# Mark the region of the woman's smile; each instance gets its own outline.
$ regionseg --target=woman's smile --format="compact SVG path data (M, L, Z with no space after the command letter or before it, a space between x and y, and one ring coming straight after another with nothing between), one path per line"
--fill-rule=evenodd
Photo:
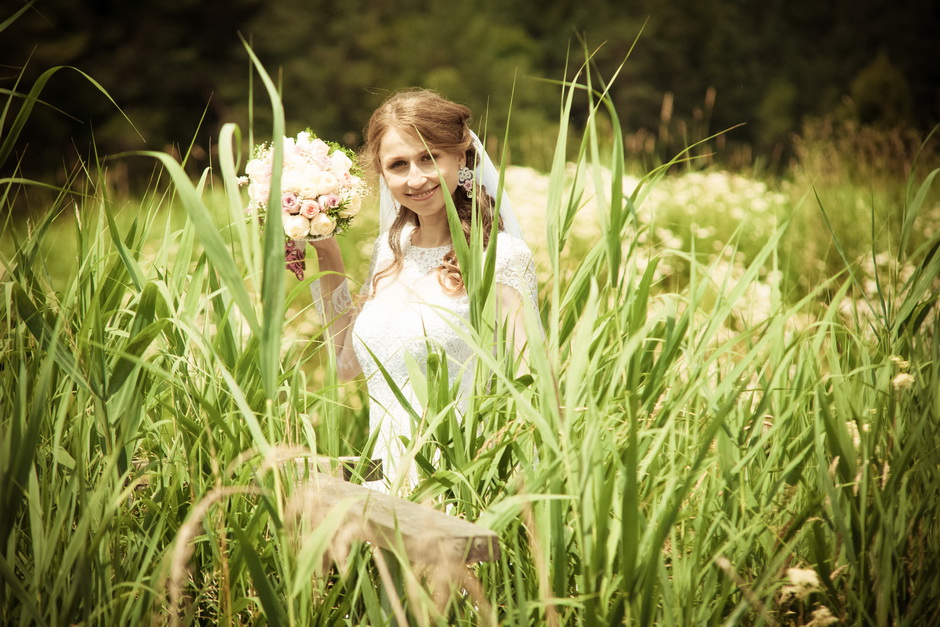
M420 201L425 200L435 193L440 186L441 185L436 185L424 191L407 194L412 200L416 201Z

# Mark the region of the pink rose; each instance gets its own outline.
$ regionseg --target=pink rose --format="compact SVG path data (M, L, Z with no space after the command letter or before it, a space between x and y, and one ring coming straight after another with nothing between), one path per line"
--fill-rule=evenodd
M320 205L323 209L332 209L340 205L341 200L339 196L335 194L331 193L326 195L320 196L318 200Z
M300 210L300 205L298 197L295 193L286 193L282 195L282 201L281 205L284 212L294 215L298 214Z
M347 189L352 189L360 185L361 179L353 174L345 173L341 179L341 186Z
M314 200L308 199L300 202L300 207L299 214L309 219L313 219L320 213L321 209L319 203Z

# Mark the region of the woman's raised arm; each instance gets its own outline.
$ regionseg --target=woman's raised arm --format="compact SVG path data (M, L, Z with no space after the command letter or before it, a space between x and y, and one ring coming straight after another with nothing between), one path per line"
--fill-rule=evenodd
M339 247L334 237L310 243L317 252L319 271L323 273L318 281L311 285L315 306L326 324L325 332L335 351L338 377L342 380L350 380L362 371L355 354L352 339L352 327L359 310L353 303L345 273L345 268Z

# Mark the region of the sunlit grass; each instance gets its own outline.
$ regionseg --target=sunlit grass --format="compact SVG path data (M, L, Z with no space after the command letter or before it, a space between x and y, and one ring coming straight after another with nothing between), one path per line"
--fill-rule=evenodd
M712 174L634 180L625 188L616 167L619 146L601 148L589 117L583 142L573 152L561 136L549 175L507 171L510 194L523 198L521 218L540 262L542 336L530 314L530 373L520 378L504 353L494 352L485 314L470 338L482 366L465 416L455 416L439 363L431 360L424 389L428 399L414 447L422 478L413 498L426 499L499 532L502 559L443 574L405 566L403 610L414 624L810 624L825 624L825 612L848 623L920 624L940 601L940 511L940 348L936 308L940 259L931 206L913 192L904 207L889 207L918 238L890 228L867 249L870 267L837 229L799 229L798 212L856 221L858 208L820 197L800 200L758 182ZM232 184L239 164L225 148L219 170L193 183L170 157L155 155L168 173L133 202L115 200L104 184L63 195L27 227L10 224L0 255L3 271L0 295L0 614L6 622L121 624L164 623L385 624L393 614L379 599L386 565L363 545L344 541L336 514L314 529L295 517L304 495L276 463L301 449L331 455L358 454L366 440L363 390L335 382L303 284L286 278L275 240L266 241L242 213L244 201ZM844 260L842 267L792 291L781 286L810 236ZM364 276L374 224L363 217L342 241L351 275ZM238 131L227 126L221 145L238 146ZM330 550L340 559L324 571L321 557ZM565 102L588 95L569 86ZM481 250L465 251L482 266Z

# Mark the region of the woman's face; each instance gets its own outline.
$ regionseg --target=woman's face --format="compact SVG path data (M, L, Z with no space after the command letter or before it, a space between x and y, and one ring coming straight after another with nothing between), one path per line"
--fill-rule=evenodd
M379 153L380 170L395 200L399 203L415 212L419 217L435 215L446 210L441 180L442 176L447 188L452 193L457 189L458 169L466 163L465 155L446 152L432 148L429 152L422 141L391 126L382 138Z

